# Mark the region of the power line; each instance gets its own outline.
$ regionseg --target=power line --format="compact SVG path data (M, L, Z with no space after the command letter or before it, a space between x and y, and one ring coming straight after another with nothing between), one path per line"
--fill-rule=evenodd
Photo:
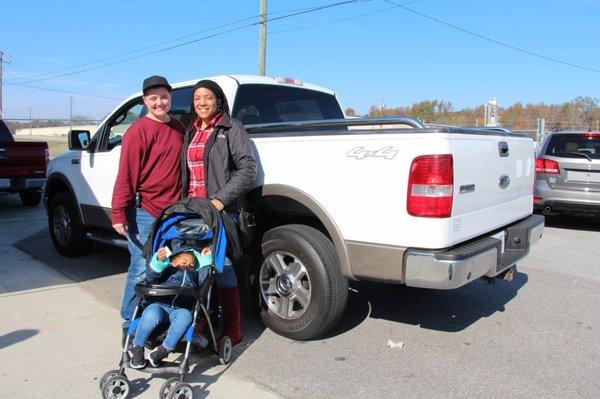
M260 21L247 24L234 28L208 35L199 38L145 53L116 61L71 72L43 78L17 82L5 82L10 85L31 83L75 75L81 73L114 65L166 51L185 46L205 40L230 33L253 26L260 24ZM280 20L329 8L365 1L366 0L347 0L320 6L314 7L306 10L302 10L284 15L279 17L270 18L265 22L270 22ZM224 25L230 25L232 23Z
M80 68L132 54L157 47L191 37L204 33L250 20L260 17L260 15L258 14L253 16L240 19L219 25L186 35L177 37L166 41L147 46L132 50L126 52L103 58L92 61L82 64L47 72L39 73L37 75L42 76L51 75L74 69ZM273 15L293 11L293 12L300 11L311 10L316 7L305 8L292 10L273 12L268 13L267 15ZM371 1L373 0L360 0L360 2ZM25 66L25 64L15 63Z
M35 31L58 15L65 11L68 8L73 5L77 1L73 0L65 6L49 16L31 28L27 28L27 32L18 37L10 42L7 46L8 47L28 36Z
M37 86L23 84L17 83L11 83L5 82L5 84L9 84L14 86L25 87L40 90L54 92L63 93L81 96L88 97L111 100L120 100L123 98L118 98L102 96L95 95L91 94L76 92L62 90L46 88Z
M111 56L99 59L82 64L53 71L37 74L40 76L51 75L74 69L80 68L121 57L129 55L146 50L157 47L201 34L225 27L256 18L259 16L255 16L249 17L237 20L224 24L205 29L201 31L192 33L162 42L129 51Z
M274 31L270 32L270 34L284 33L293 31L302 30L318 27L330 25L337 23L344 22L351 20L357 19L376 14L381 13L393 9L398 8L398 6L394 5L393 6L365 13L350 17L338 19L322 23L293 28ZM402 4L406 5L418 2L419 0L414 0Z
M394 2L390 0L383 0L387 2L412 13L446 26L495 44L535 57L556 63L592 72L600 73L600 70L576 64L550 57L524 49L496 40L475 32L466 29L431 16Z

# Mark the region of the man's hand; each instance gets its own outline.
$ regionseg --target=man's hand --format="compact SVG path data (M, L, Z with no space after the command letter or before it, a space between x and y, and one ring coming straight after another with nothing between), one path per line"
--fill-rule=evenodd
M128 228L127 225L126 225L122 223L116 223L118 224L113 224L113 229L119 234L125 236L127 235Z
M223 210L224 208L224 204L219 200L215 198L210 200L212 201L211 202L219 212Z

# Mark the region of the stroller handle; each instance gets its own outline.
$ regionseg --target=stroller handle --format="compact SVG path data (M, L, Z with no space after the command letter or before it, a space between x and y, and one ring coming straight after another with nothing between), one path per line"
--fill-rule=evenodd
M144 283L138 283L135 287L135 292L140 295L145 296L158 297L165 296L182 295L191 297L195 299L201 299L200 293L193 289L189 288L169 287L165 287L160 285L156 285Z

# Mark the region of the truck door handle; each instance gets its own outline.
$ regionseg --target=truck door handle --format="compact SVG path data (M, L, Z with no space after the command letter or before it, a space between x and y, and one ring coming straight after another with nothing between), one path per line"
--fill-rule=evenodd
M500 142L498 143L499 155L501 157L508 157L509 155L509 148L507 142Z
M80 164L80 160L78 159L71 159L71 164L78 165Z

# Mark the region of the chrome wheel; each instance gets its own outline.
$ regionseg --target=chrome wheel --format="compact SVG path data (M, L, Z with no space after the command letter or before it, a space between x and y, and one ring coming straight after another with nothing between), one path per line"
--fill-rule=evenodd
M304 265L298 258L288 252L281 251L277 251L268 255L265 259L260 270L260 287L262 298L269 308L272 311L278 316L285 319L290 320L296 319L302 316L307 310L310 304L311 298L311 285L310 278Z
M167 399L193 399L194 396L192 386L186 383L178 383L172 387L167 395Z
M120 376L109 377L104 383L102 389L102 395L104 399L128 399L130 392L130 386L129 382L126 377L118 375Z
M71 237L71 220L67 208L63 205L58 205L55 209L53 215L53 220L52 227L57 241L62 245L67 245Z

